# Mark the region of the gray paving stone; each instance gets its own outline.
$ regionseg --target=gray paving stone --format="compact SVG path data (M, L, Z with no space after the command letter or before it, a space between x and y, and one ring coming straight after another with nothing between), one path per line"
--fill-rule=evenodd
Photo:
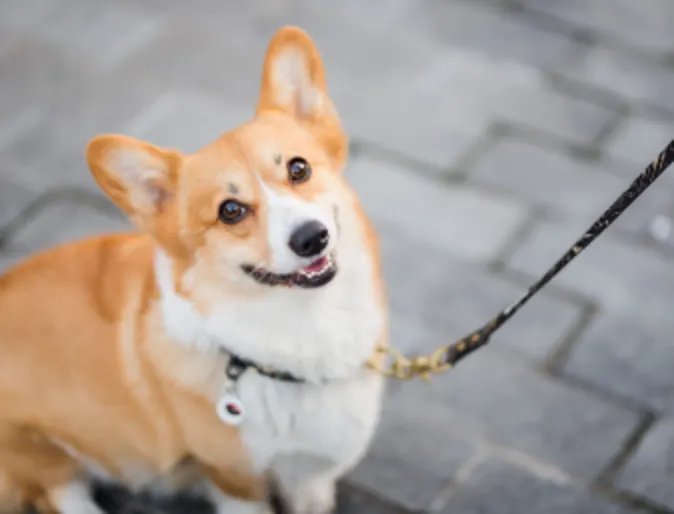
M454 474L475 454L476 445L451 433L452 418L440 409L434 409L418 401L403 407L405 414L389 410L385 412L376 437L366 457L349 476L349 481L409 510L416 511L428 508L435 499L440 496Z
M0 151L14 144L28 133L29 131L34 129L42 119L41 112L36 108L27 107L14 113L0 122Z
M248 9L237 3L222 3L216 14L210 13L207 20L202 23L195 22L194 17L185 17L162 26L155 36L117 66L113 67L114 72L134 84L142 84L144 88L153 89L160 95L172 89L193 89L205 91L212 95L253 106L257 99L266 43L273 33L260 35L251 20Z
M658 411L674 414L674 374L671 367L674 362L674 344L671 340L671 334L674 328L671 318L664 319L657 323L644 323L637 319L624 315L616 316L605 314L596 319L584 333L574 347L565 371L573 375L578 376L603 388L633 399Z
M312 1L274 0L237 5L203 0L188 10L181 2L145 1L142 5L170 15L180 21L187 19L192 23L209 30L227 16L246 20L257 38L264 40L274 29L286 24L295 24L306 28L317 40L324 54L346 71L361 74L370 72L370 67L361 69L360 65L375 62L378 67L386 68L397 61L403 68L412 63L408 58L420 55L421 44L431 50L458 45L475 53L488 53L502 59L517 61L537 66L543 66L560 52L566 43L566 38L533 27L518 16L506 13L485 3L473 5L460 2L444 2L437 0L426 2L423 9L418 9L418 4L412 0L374 0L365 4L350 0L335 5L327 0ZM388 53L381 44L385 40L393 46ZM368 34L370 45L364 47ZM379 58L383 58L387 64L380 63ZM348 29L349 38L343 37Z
M455 164L459 158L474 145L487 125L487 120L475 113L466 113L465 118L470 120L462 127L457 127L456 117L462 116L459 112L447 113L439 109L432 97L418 101L410 101L416 103L411 109L408 102L398 103L391 105L369 101L363 97L354 99L350 91L347 96L339 93L334 97L346 128L354 141L362 141L409 156L422 163L435 167L435 172L440 175Z
M264 16L267 29L286 23L298 23L312 31L325 54L338 70L350 75L355 72L362 78L376 80L376 76L363 77L374 63L386 73L404 73L399 78L405 80L404 72L425 69L424 60L444 55L443 50L450 48L462 49L468 55L490 55L496 60L518 63L526 67L542 68L564 51L568 41L566 37L536 28L517 15L505 12L488 3L448 2L437 0L425 2L424 9L418 9L418 4L412 0L375 0L365 5L354 0L343 1L336 6L327 0L312 2L271 2L278 7ZM360 45L360 52L349 52L356 44ZM348 26L350 39L342 36ZM409 75L406 81L414 81L414 75ZM369 36L369 45L362 45ZM384 45L391 46L387 52ZM357 63L354 70L353 59Z
M96 188L85 162L84 153L86 145L91 138L99 133L122 132L127 123L149 106L162 93L139 86L132 86L122 77L108 77L101 75L80 80L75 72L69 76L73 82L52 97L43 98L41 107L38 116L29 111L24 115L25 121L19 134L8 138L12 142L2 145L2 137L0 133L0 154L2 158L22 165L25 169L23 180L32 182L32 187L38 190L44 190L50 187L65 184ZM29 98L17 102L32 106L34 101ZM16 87L20 88L21 82L29 79L17 79ZM5 98L0 94L0 112ZM39 58L34 64L39 66ZM4 79L0 73L0 82Z
M18 174L16 168L11 168L5 163L0 163L0 233L2 233L2 228L18 214L28 203L34 199L36 195L11 177Z
M674 37L671 32L671 25L674 20L674 8L669 0L646 0L637 4L629 0L568 0L561 2L554 0L520 0L525 5L551 14L576 26L606 34L612 39L624 43L637 45L650 50L667 52L674 48Z
M646 497L660 504L674 509L674 446L674 418L668 418L659 422L648 434L618 480L618 486Z
M544 68L566 51L569 40L560 34L546 31L535 26L516 13L506 12L487 3L471 2L447 2L440 0L434 0L426 5L426 9L418 9L416 2L408 2L408 9L405 16L399 19L398 28L413 31L416 36L429 38L434 45L463 48L474 54L486 54L500 60L518 62L538 68ZM388 2L380 0L379 6L383 11ZM351 0L355 10L358 5L356 0Z
M531 204L550 209L567 217L586 219L594 218L624 190L625 182L605 169L585 163L554 149L539 147L527 142L508 139L497 142L496 146L481 156L470 174L477 182L487 184L501 191L506 192Z
M44 29L40 31L41 36L68 53L88 60L95 66L103 68L121 60L136 49L145 44L158 32L161 25L161 17L156 14L151 14L135 8L129 3L114 2L110 3L90 2L76 2L70 1L44 19Z
M368 213L379 220L404 230L415 240L441 250L446 250L462 257L483 260L494 256L526 217L527 211L523 205L492 195L470 186L458 185L443 186L432 180L421 177L401 168L381 164L369 159L362 158L353 161L347 172L347 178L359 195Z
M637 512L592 496L578 487L549 480L500 459L492 458L479 465L470 476L466 483L462 484L452 496L443 513L450 514L520 514L527 513L566 514L625 514Z
M604 131L605 127L616 118L616 114L602 107L576 98L571 98L557 92L546 89L539 85L532 88L519 88L503 95L495 94L494 111L498 119L520 124L558 136L570 142L583 145L589 144Z
M630 118L621 124L617 131L611 136L605 147L608 155L633 163L637 167L629 173L636 175L641 168L646 166L668 143L674 139L674 122L669 122L662 120L639 118Z
M481 54L471 55L463 50L445 49L445 55L426 57L427 68L415 76L414 82L406 84L396 80L397 88L369 86L373 94L363 94L366 88L337 83L337 99L350 129L355 137L391 148L432 164L448 166L461 150L461 139L468 141L495 121L510 123L549 133L576 144L590 144L615 117L615 113L577 98L571 98L546 88L538 71L509 61L498 61ZM428 150L423 139L429 139L437 145L435 150ZM458 149L451 143L457 137L460 145ZM443 134L447 143L441 146Z
M642 55L635 54L621 53L602 47L595 47L584 56L579 62L575 62L570 66L562 66L559 71L573 79L611 92L631 102L662 107L674 112L674 101L669 93L674 86L674 71L662 67Z
M674 248L674 202L671 188L664 188L664 183L657 186L652 186L652 190L643 194L639 201L635 203L625 215L615 223L616 229L623 230L627 233L643 237L667 249L671 252Z
M416 353L453 341L483 325L505 307L511 304L525 292L523 287L514 285L501 278L490 276L480 267L464 262L452 256L411 240L407 234L385 227L380 227L384 269L392 309L391 330L392 344L408 353ZM542 292L494 336L492 344L506 350L514 349L532 359L544 360L579 321L582 311L581 307L553 297L546 290Z
M28 33L5 54L1 54L0 69L4 71L0 75L0 112L6 119L20 110L37 109L44 115L42 122L51 124L53 133L57 128L69 133L90 135L95 130L115 131L148 104L167 90L167 85L146 84L141 81L134 81L132 77L120 74L118 70L102 71L80 56L38 35Z
M674 249L674 226L671 222L674 218L674 174L670 168L615 222L615 229L631 234L647 238L659 245L670 250ZM622 178L624 189L628 186L669 141L668 137L674 135L674 131L668 135L664 123L663 125L639 120L633 124L627 125L624 131L617 134L610 147L606 166Z
M98 234L131 230L131 226L129 222L123 220L121 216L105 213L88 205L76 202L51 202L46 204L40 213L32 219L26 222L20 230L10 239L5 251L12 253L28 254L46 249L59 244Z
M0 113L6 116L20 109L25 109L30 106L40 108L60 99L67 95L75 83L89 80L92 75L85 63L79 62L75 58L64 53L37 37L25 37L2 57L0 65L3 71L0 75Z
M41 119L39 123L16 139L3 153L3 157L21 167L25 171L21 176L21 181L33 190L43 192L54 186L67 185L85 186L95 190L96 186L87 167L84 154L86 143L88 139L68 131L56 120L50 118L47 120Z
M1 19L0 22L0 60L10 53L16 45L20 43L22 39L26 34L26 30L13 25L5 25Z
M251 119L254 114L254 105L245 108L240 105L223 102L202 93L172 91L161 97L129 123L125 131L130 135L144 139L161 146L180 149L186 152L193 152L210 143L225 132Z
M2 15L0 18L0 26L7 27L17 26L24 27L33 27L44 21L47 16L56 9L59 0L31 0L29 3L22 0L4 0L2 7Z
M416 427L421 427L418 437L425 438L429 429L435 430L435 424L427 421L441 415L445 436L436 441L438 454L445 449L444 442L450 433L484 443L485 439L527 454L528 458L583 479L590 479L596 476L611 459L634 428L638 418L634 413L534 371L514 356L494 347L474 354L445 376L433 379L429 385L422 381L408 382L399 387L390 389L385 409L413 434ZM380 437L387 438L385 427Z
M639 247L616 240L609 230L587 249L555 279L554 283L578 291L588 298L593 298L611 312L618 314L629 313L644 322L650 321L657 322L671 315L671 294L674 289L674 276L671 272L671 263L661 255L648 249ZM511 268L537 277L546 271L580 236L593 220L569 224L541 222L508 262Z
M346 484L342 484L339 489L338 494L337 506L335 514L360 514L364 513L371 514L405 514L407 511L390 504L382 501L372 495L363 492Z

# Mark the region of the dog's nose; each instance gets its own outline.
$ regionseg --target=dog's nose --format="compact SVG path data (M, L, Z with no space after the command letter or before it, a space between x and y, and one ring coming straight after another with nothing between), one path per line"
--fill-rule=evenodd
M293 252L302 257L311 257L317 255L325 249L329 241L329 233L326 227L321 223L317 221L309 221L298 227L292 234L289 241L289 245Z

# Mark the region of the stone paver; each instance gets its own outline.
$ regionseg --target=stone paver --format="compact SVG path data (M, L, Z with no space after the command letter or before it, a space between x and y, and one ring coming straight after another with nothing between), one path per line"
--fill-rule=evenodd
M365 512L369 514L409 514L409 512L395 505L390 504L360 490L344 484L340 489L339 492L336 514L360 514Z
M19 175L19 170L0 163L0 234L3 230L3 227L13 219L24 206L36 197L30 190L18 183L10 177L10 173L15 173L15 177Z
M568 218L590 219L597 216L602 208L609 205L625 188L625 182L606 170L569 157L562 152L521 141L506 139L499 142L483 158L478 160L470 175L477 183L485 184L524 200L531 204L552 210L557 215L561 214Z
M674 85L674 71L657 64L641 54L620 53L606 48L597 47L588 52L579 63L575 63L569 68L562 66L559 71L568 77L610 92L638 105L660 106L674 112L674 101L669 93Z
M313 36L325 59L330 90L357 150L346 173L380 232L392 315L392 344L409 354L426 353L478 327L524 292L658 152L674 135L673 4L667 0L481 0L369 0L270 0L254 2L127 0L105 3L86 0L6 0L0 6L0 271L41 248L97 233L131 228L102 195L86 167L83 148L91 137L102 132L124 132L164 146L193 151L251 116L257 98L262 60L269 37L282 24L300 25ZM668 172L624 217L494 337L491 345L432 383L390 383L382 423L367 457L340 486L338 514L404 514L425 509L459 514L559 513L634 514L633 504L646 514L674 514L672 460L674 397L671 306L674 302L674 229L674 172ZM98 497L111 514L151 514L213 511L203 502L157 502L111 490ZM597 476L615 476L612 495L598 496L589 485ZM643 432L643 408L652 412L655 422ZM7 225L35 199L38 209Z
M456 339L488 321L499 311L521 297L525 289L502 278L485 274L481 268L464 262L452 255L435 250L431 246L415 242L400 232L384 226L379 229L383 236L384 271L390 291L390 302L395 313L392 320L392 341L407 352L418 352L447 342L447 338ZM560 342L580 321L584 306L560 299L545 291L495 337L494 344L515 350L533 359L543 359L553 352ZM438 327L439 333L429 330L429 326Z
M9 0L2 5L2 17L0 17L0 23L4 27L23 27L30 26L34 27L43 22L46 18L57 6L58 0L36 0L29 3L18 0Z
M577 486L561 483L513 465L501 459L492 458L480 464L471 474L469 478L451 498L443 514L460 514L521 514L527 512L553 514L630 514L636 511L594 497Z
M674 460L674 418L668 418L657 424L647 436L638 449L636 454L631 461L618 481L619 486L626 489L652 499L660 504L674 509Z
M665 319L671 314L670 301L674 285L674 276L671 272L671 262L656 252L616 239L609 229L602 238L593 244L562 274L556 278L554 283L579 292L585 296L594 299L605 308L617 314L634 314L642 319L651 321ZM543 274L582 233L593 220L564 224L541 222L509 261L509 265L512 269L538 277Z
M131 225L120 217L112 213L103 211L86 203L75 201L52 201L45 204L37 216L30 219L14 234L6 248L8 252L20 253L36 252L67 241L71 241L104 232L118 232L130 230Z
M389 415L410 427L410 437L426 438L429 434L450 434L454 431L465 438L473 438L484 445L486 440L511 448L528 455L532 459L584 480L595 478L609 461L636 425L637 416L632 412L548 377L532 369L515 356L494 348L483 352L480 358L467 361L443 378L435 378L429 385L421 381L402 385L391 389L386 408ZM451 445L444 447L444 437L435 437L437 457L451 451ZM401 465L399 471L402 480L414 480L413 471ZM412 429L421 419L429 421L422 431ZM442 413L443 426L431 422ZM385 439L390 436L384 424L380 437ZM390 440L389 445L399 444L399 439ZM397 488L391 487L389 494L395 494Z
M674 121L667 121L660 119L632 117L624 121L611 137L606 146L607 155L635 164L635 170L629 173L635 175L641 167L645 167L668 143L674 139Z
M439 409L417 403L404 406L398 405L385 413L383 421L383 429L375 440L367 457L350 476L350 480L357 483L394 503L415 511L427 508L442 495L453 477L475 454L477 444L453 434L446 428L454 421L452 415L444 409ZM416 431L409 423L419 424L424 427L424 432ZM405 412L396 412L400 408Z
M552 134L572 143L586 144L598 137L615 118L615 114L600 106L541 87L542 78L537 70L510 61L496 62L484 54L467 55L467 51L455 49L430 61L433 65L409 85L404 83L399 87L376 89L371 96L363 96L358 88L337 96L346 106L346 121L356 137L405 153L423 162L446 166L452 163L440 161L454 153L451 141L456 133L472 136L495 122L507 122ZM417 142L429 138L437 142L433 151L424 151L426 144ZM441 134L447 134L448 148L444 148ZM496 82L490 79L495 73L501 78Z
M473 54L489 54L494 60L516 62L538 68L544 68L566 51L569 41L567 37L558 33L550 32L529 23L521 17L493 7L487 2L445 2L441 0L432 0L427 9L418 9L416 2L408 2L409 8L400 24L401 28L411 26L419 37L424 37L434 42L436 46L447 46L469 49ZM352 0L353 5L358 5L356 0ZM380 6L386 3L380 0Z
M568 373L578 376L603 388L633 399L655 410L674 414L674 374L671 367L674 362L674 342L669 338L674 328L671 316L650 324L640 324L638 318L631 318L627 315L613 315L606 313L596 319L580 339L572 352L566 369Z
M155 14L138 9L134 9L131 3L114 3L102 11L95 2L74 2L56 11L45 20L45 29L40 33L44 38L53 43L56 47L80 58L90 61L93 66L104 68L120 61L148 42L160 30L163 19ZM124 38L119 38L119 31L122 26L124 30Z
M125 133L167 148L176 148L188 153L196 151L217 138L227 129L249 121L254 116L254 106L245 109L239 104L228 105L206 95L188 92L172 91L160 97L150 106L129 122ZM184 129L190 126L190 130Z
M569 0L562 2L551 0L518 0L523 4L531 8L550 14L575 26L583 28L599 36L606 36L612 41L634 45L658 52L666 52L674 48L674 37L671 32L671 24L674 19L674 8L669 0L645 0L637 4L629 0Z
M359 194L369 215L378 220L400 228L414 237L418 242L471 259L490 259L501 248L526 217L527 213L521 205L494 195L485 203L482 191L464 184L440 188L435 180L415 176L398 167L378 163L365 159L356 159L347 172L348 180Z

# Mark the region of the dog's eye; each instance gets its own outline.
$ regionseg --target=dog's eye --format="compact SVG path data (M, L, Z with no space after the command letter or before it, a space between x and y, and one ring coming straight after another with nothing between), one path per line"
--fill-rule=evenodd
M219 212L219 217L222 222L229 224L234 224L239 222L245 218L249 211L249 209L244 205L234 200L226 200L220 205Z
M300 157L294 157L287 162L287 167L289 178L292 183L300 183L308 180L311 174L311 167L308 162L304 159Z

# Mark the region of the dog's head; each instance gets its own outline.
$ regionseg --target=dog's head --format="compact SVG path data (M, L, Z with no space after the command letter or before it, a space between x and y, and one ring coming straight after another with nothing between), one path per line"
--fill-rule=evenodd
M102 135L93 139L87 147L87 159L95 179L108 196L143 230L152 235L170 258L212 285L252 293L287 287L301 289L325 287L340 273L339 253L341 233L357 208L354 197L341 176L348 150L348 142L333 104L327 94L325 74L321 57L307 34L296 28L284 27L274 35L267 50L259 99L254 119L224 135L196 153L188 155L157 147L149 143L121 135Z

